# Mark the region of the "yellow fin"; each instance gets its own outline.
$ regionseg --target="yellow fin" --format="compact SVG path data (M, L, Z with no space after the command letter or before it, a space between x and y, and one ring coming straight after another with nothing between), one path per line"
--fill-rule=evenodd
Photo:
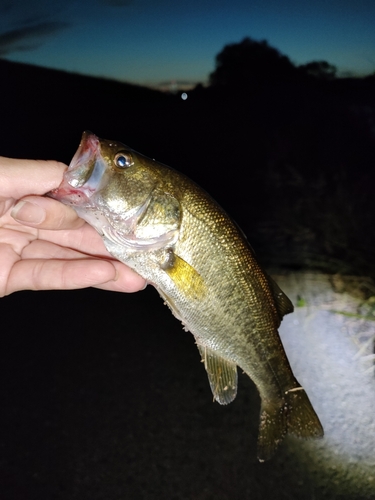
M164 269L165 271L174 282L178 289L184 293L188 298L195 299L201 299L206 293L206 286L203 279L197 271L193 267L180 257L175 254L169 258L169 263Z
M203 362L208 375L210 385L215 400L221 404L228 404L235 399L237 392L237 367L236 363L228 361L217 355L214 351L207 347L197 344Z

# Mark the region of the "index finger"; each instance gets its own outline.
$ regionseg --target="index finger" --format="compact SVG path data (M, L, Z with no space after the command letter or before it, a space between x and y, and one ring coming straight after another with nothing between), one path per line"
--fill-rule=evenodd
M51 160L47 161L43 160L29 160L0 157L0 176L1 196L17 199L30 194L38 195L42 195L59 186L62 180L64 172L67 166L57 161Z

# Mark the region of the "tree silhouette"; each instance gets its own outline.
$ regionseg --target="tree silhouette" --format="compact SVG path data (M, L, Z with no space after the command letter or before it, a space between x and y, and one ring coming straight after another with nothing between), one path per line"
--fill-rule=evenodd
M273 81L287 80L297 74L297 69L286 56L282 55L278 50L270 46L266 40L258 42L246 37L239 43L230 44L225 46L221 52L216 57L216 69L209 75L209 81L212 86L226 86L247 87L262 84Z
M326 61L313 61L306 64L298 66L298 69L307 75L312 76L316 78L327 80L331 80L335 78L337 70L336 66L331 64Z

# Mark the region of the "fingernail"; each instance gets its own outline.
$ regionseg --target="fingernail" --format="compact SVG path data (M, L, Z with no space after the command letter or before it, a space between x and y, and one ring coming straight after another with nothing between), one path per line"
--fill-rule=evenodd
M39 224L43 222L46 217L46 213L44 209L38 205L32 203L27 201L19 201L15 206L11 212L11 216L17 221L21 223L34 224Z

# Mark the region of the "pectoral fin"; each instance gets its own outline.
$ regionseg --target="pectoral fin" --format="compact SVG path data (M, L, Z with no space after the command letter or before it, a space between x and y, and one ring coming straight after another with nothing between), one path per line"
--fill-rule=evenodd
M237 392L237 367L235 363L226 360L217 355L214 351L202 345L197 344L203 362L208 375L208 377L212 392L215 400L221 404L228 404L235 399Z
M197 271L192 266L179 256L173 253L169 253L168 259L163 268L178 288L181 291L189 298L197 300L203 298L206 293L206 286L203 279Z

